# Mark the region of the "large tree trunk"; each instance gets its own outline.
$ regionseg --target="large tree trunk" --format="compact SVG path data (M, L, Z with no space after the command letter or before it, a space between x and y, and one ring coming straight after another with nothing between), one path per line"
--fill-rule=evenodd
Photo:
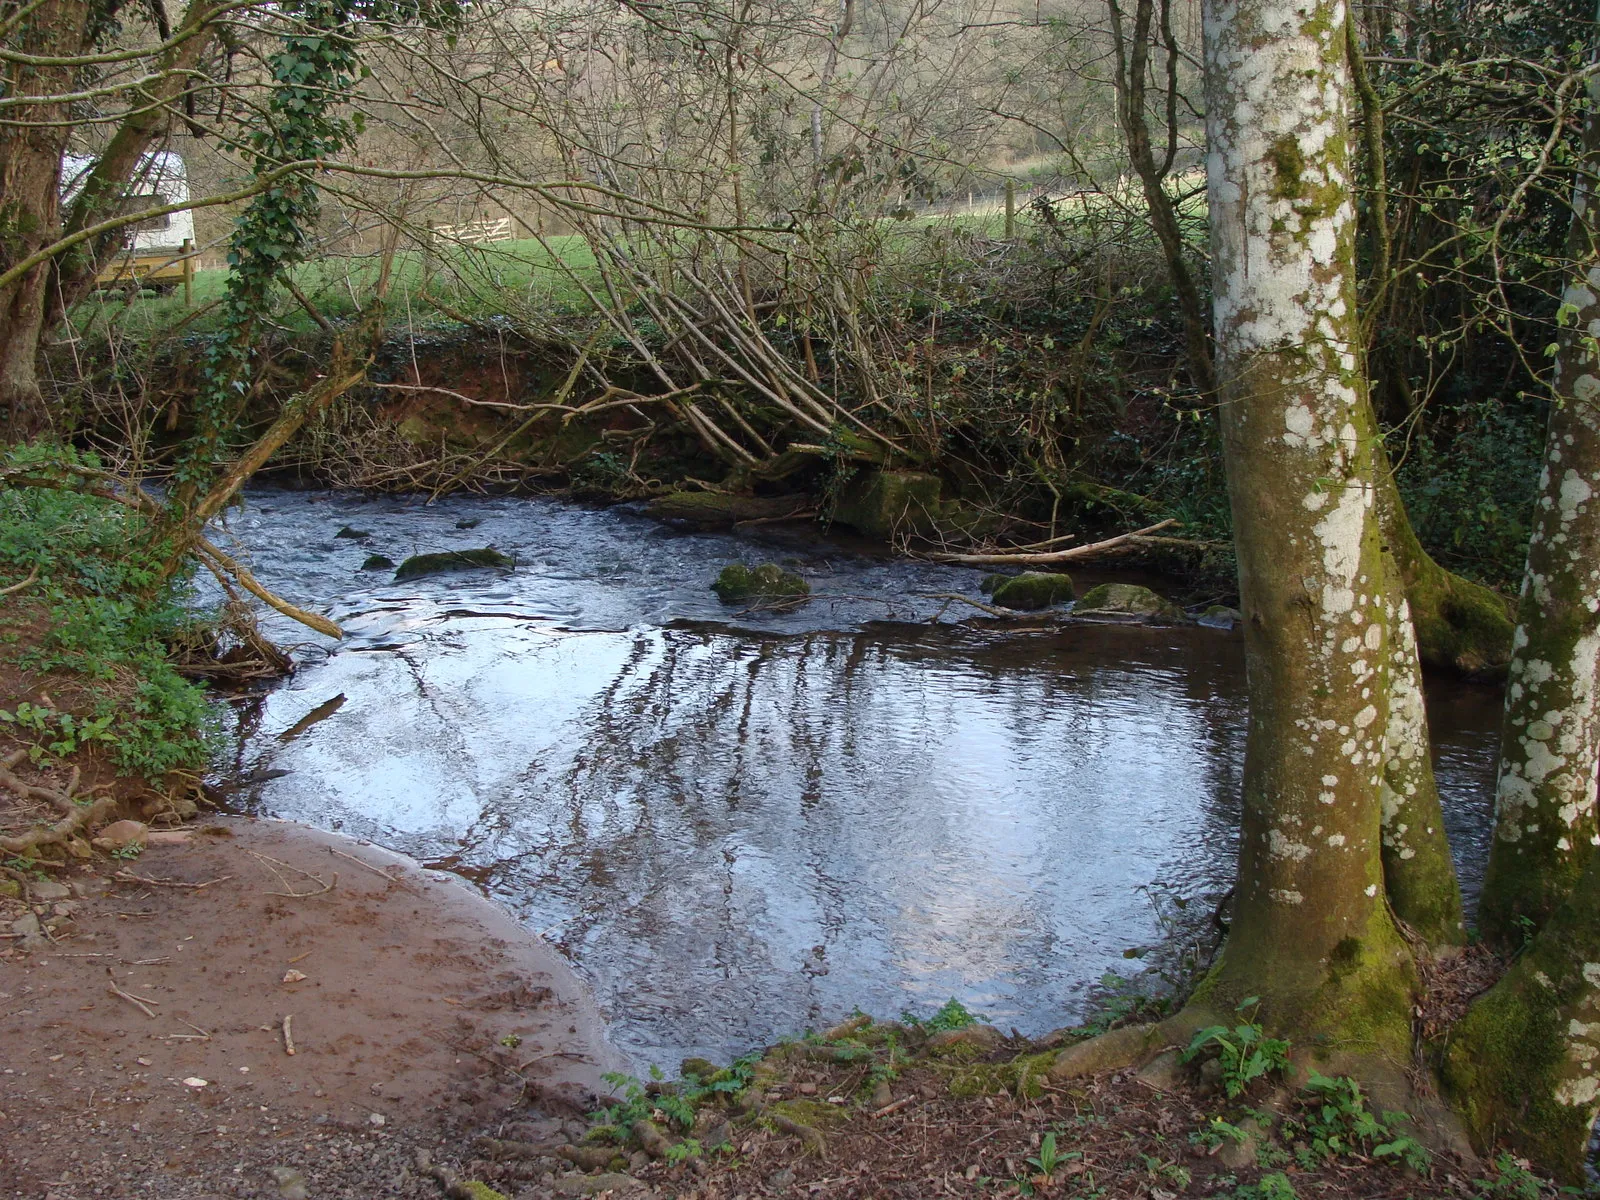
M1584 134L1584 171L1576 190L1570 255L1581 268L1563 298L1571 319L1560 341L1554 371L1557 397L1550 411L1545 456L1520 603L1503 720L1495 834L1478 918L1484 937L1508 948L1545 922L1574 886L1600 839L1596 821L1596 763L1600 756L1600 704L1596 704L1600 665L1600 346L1600 209L1595 202L1595 174L1600 168L1600 82L1591 76Z
M56 239L59 230L61 157L69 134L63 120L67 109L48 98L70 90L76 75L72 67L6 63L2 92L8 97L40 97L39 102L9 108L0 131L0 272L8 271ZM46 260L0 288L0 418L5 419L4 439L18 442L36 434L49 423L36 375L36 356L53 266ZM79 0L45 0L7 39L20 52L43 58L80 54L89 31L90 8Z
M1260 994L1265 1018L1277 1028L1328 1035L1328 1045L1406 1060L1410 1041L1411 961L1387 911L1381 860L1380 797L1389 709L1386 591L1374 480L1375 441L1364 420L1354 288L1354 213L1350 199L1343 5L1335 0L1209 0L1206 12L1208 163L1218 381L1245 629L1250 714L1236 918L1220 962L1196 998L1201 1004Z
M1505 977L1473 1006L1452 1037L1444 1064L1444 1078L1479 1144L1507 1143L1568 1183L1582 1184L1590 1132L1600 1107L1600 854L1596 854L1595 773L1600 744L1600 414L1600 212L1595 205L1595 173L1600 167L1600 80L1591 77L1570 247L1578 271L1563 300L1572 322L1560 340L1555 366L1556 401L1552 409L1505 704L1495 834L1479 914L1484 937L1512 949L1539 931Z

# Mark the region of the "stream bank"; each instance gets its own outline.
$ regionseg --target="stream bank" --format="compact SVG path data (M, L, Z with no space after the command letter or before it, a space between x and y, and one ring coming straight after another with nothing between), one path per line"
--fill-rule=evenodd
M168 1200L226 1196L290 1197L296 1176L318 1200L440 1196L439 1184L415 1167L418 1148L447 1165L461 1161L474 1132L547 1140L594 1107L602 1074L618 1065L590 996L562 957L468 887L375 847L291 823L221 818L163 836L138 856L77 862L29 884L30 907L0 898L6 930L21 913L54 928L40 939L0 941L0 1192L33 1200L148 1195Z

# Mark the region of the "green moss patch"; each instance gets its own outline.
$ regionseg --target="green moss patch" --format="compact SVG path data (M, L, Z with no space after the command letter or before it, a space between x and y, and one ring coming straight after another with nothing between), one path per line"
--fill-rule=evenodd
M408 557L398 568L395 575L397 581L435 574L462 570L484 568L510 568L515 565L512 559L496 550L487 547L480 549L424 554Z
M1024 611L1035 611L1072 601L1076 594L1072 579L1066 574L1029 572L995 583L991 594L996 605Z

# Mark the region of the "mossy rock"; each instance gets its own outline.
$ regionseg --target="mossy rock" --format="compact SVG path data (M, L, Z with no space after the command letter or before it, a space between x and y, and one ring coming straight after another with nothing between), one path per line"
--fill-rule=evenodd
M937 530L942 509L942 482L937 476L916 472L863 470L844 487L832 514L835 521L849 526L864 535L885 540L909 534L926 535Z
M1123 583L1107 583L1093 588L1081 598L1074 610L1074 616L1115 616L1132 617L1154 622L1175 623L1187 622L1188 618L1182 609L1143 586Z
M398 568L395 575L396 580L410 579L438 573L480 568L512 568L515 562L509 557L492 548L487 547L479 549L422 554L409 557Z
M392 559L380 554L375 554L368 557L363 563L360 570L366 571L395 569L396 565Z
M1027 572L1004 580L994 586L991 594L995 605L1023 611L1036 611L1074 600L1075 589L1071 579L1067 574Z
M784 570L776 564L768 563L753 568L741 563L734 563L724 568L712 587L724 604L740 603L755 599L779 599L801 597L811 594L809 584L800 576Z
M799 1124L820 1130L845 1123L849 1116L845 1105L834 1105L811 1099L788 1099L768 1105L768 1111L781 1115Z
M704 491L676 491L654 499L646 506L646 514L657 519L698 529L728 529L741 522L785 517L808 509L807 500L801 496L761 497Z
M342 527L335 535L335 539L363 540L372 537L371 531L362 531L347 525Z

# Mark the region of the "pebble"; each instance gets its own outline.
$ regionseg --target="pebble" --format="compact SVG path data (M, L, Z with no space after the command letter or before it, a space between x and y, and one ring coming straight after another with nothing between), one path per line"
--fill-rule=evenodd
M13 922L10 927L12 932L24 938L35 938L41 935L41 926L38 918L35 914L29 913Z
M283 1166L273 1166L268 1170L276 1185L281 1200L309 1200L309 1194L303 1173L299 1169Z

